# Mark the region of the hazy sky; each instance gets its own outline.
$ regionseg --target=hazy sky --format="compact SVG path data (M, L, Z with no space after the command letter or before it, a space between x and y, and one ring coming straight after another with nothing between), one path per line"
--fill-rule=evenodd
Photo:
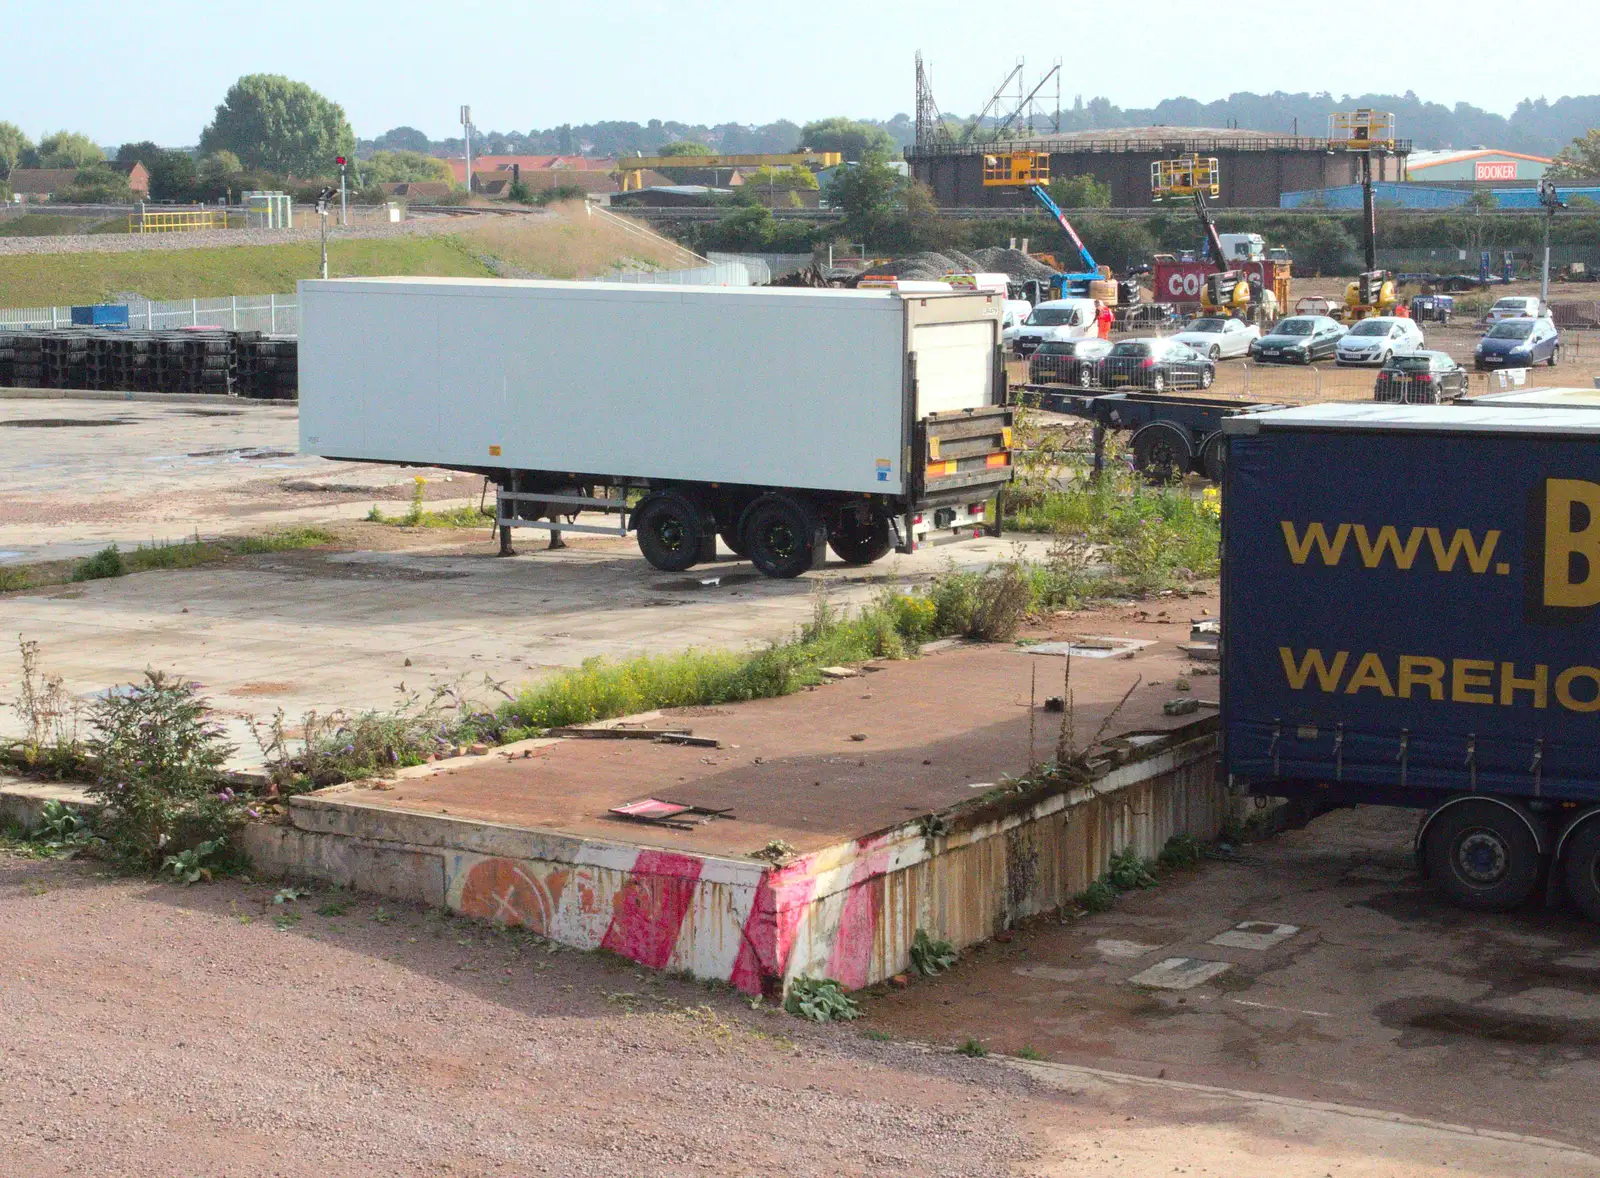
M438 138L457 133L457 107L469 101L478 128L509 131L610 119L761 123L783 116L798 121L838 113L883 118L913 109L913 51L922 49L945 112L975 112L1021 54L1032 77L1058 57L1065 59L1063 101L1103 94L1121 106L1147 106L1164 97L1220 98L1232 91L1405 92L1448 104L1464 101L1505 114L1522 98L1600 91L1586 53L1553 51L1546 17L1517 18L1502 0L1450 0L1377 6L1312 6L1237 0L1220 7L1168 0L1044 6L938 0L841 4L610 2L601 6L472 0L245 4L164 0L88 5L68 19L44 19L37 4L0 0L0 26L12 29L0 84L0 115L36 137L61 127L85 131L102 144L149 138L168 145L193 144L229 85L241 74L270 71L304 81L341 103L360 137L408 123ZM1558 36L1570 47L1600 42L1600 5L1576 4L1562 11ZM1524 42L1501 53L1496 40L1514 35Z

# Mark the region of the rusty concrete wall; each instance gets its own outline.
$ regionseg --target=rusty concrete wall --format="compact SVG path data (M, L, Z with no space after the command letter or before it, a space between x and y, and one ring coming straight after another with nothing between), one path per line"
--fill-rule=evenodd
M855 989L905 970L918 928L962 946L986 939L1011 921L1063 905L1105 870L1112 853L1130 847L1150 857L1176 832L1213 837L1229 812L1230 800L1216 778L1216 737L1209 733L1113 770L1092 786L1057 793L993 817L944 831L917 821L822 849L778 866L493 825L364 805L350 796L298 799L291 807L292 825L253 825L246 844L259 872L313 878L527 928L573 948L610 950L645 965L728 982L747 992L777 994L798 976L832 977Z
M958 833L928 838L911 826L859 846L862 859L875 857L887 864L882 871L851 872L852 879L840 886L845 863L834 866L835 880L822 880L798 917L784 975L787 981L800 976L832 976L853 987L871 984L908 968L910 946L918 927L959 947L985 940L1012 921L1064 905L1107 869L1112 854L1131 847L1147 858L1157 854L1172 834L1188 833L1205 840L1214 837L1234 808L1231 799L1217 778L1215 737L1208 736L1114 771L1095 786L1048 798L1029 809Z

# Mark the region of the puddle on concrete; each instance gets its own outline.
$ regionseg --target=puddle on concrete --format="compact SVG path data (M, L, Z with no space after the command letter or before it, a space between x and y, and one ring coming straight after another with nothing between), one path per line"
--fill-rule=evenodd
M1377 1007L1376 1013L1386 1026L1404 1031L1419 1033L1410 1046L1435 1045L1443 1041L1440 1037L1469 1037L1490 1042L1531 1046L1561 1046L1600 1049L1600 1022L1549 1016L1541 1016L1486 1009L1440 999L1403 999Z
M0 421L0 426L11 428L91 428L115 426L131 423L131 419L120 418L92 419L38 418L40 419L20 419Z
M662 592L672 592L693 591L722 588L764 580L760 573L749 571L740 571L721 574L710 573L656 584L652 588Z
M228 448L187 453L186 457L193 458L225 457L236 456L246 460L255 460L292 457L296 456L296 451L267 449L260 447L234 447Z
M185 415L204 418L242 416L244 411L234 410L190 409L180 411Z

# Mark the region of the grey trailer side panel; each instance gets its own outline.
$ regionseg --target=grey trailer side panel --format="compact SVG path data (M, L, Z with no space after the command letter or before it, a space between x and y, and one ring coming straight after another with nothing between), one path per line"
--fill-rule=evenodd
M901 299L876 293L624 287L606 284L395 279L302 283L301 401L302 449L330 456L458 466L611 474L654 479L765 485L899 495L906 487L903 376L907 339ZM953 344L979 344L979 331L940 346L940 370L969 374L977 362ZM987 302L960 298L979 314Z

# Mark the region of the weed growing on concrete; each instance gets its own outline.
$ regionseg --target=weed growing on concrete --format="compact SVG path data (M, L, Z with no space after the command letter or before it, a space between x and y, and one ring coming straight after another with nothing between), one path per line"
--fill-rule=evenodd
M1118 590L1147 593L1195 579L1217 576L1219 565L1220 524L1215 495L1197 497L1183 487L1151 487L1132 474L1108 472L1098 479L1077 478L1042 489L1006 523L1015 530L1053 533L1061 555L1072 554L1072 561L1060 560L1052 552L1051 572L1075 574L1063 580L1079 582L1061 588L1088 595Z
M480 507L462 506L439 511L430 511L425 508L425 493L426 479L419 475L414 478L412 496L406 512L398 516L386 516L375 504L365 518L369 522L404 527L445 528L469 528L490 526L494 518L492 511Z
M1108 869L1103 879L1118 892L1154 887L1157 881L1151 870L1156 864L1140 857L1134 848L1128 847L1111 855Z
M241 555L267 553L316 547L334 543L337 537L323 529L312 527L302 527L275 532L260 536L245 537L234 544L234 550Z
M71 581L78 582L122 576L126 571L118 546L114 543L82 561L75 567L71 575Z
M791 982L783 1007L789 1014L816 1022L847 1021L863 1017L858 1005L836 980L799 977Z
M932 938L925 929L917 928L910 951L911 963L920 975L931 977L952 968L958 959L958 953L950 941Z
M26 568L12 568L0 567L0 592L13 592L27 589L31 583L31 578L29 572Z
M955 1050L960 1054L975 1058L983 1058L988 1056L990 1050L975 1038L969 1038Z
M227 858L232 833L247 815L247 803L226 786L220 769L232 751L195 683L147 670L144 681L113 692L96 702L89 714L95 733L86 744L97 763L97 776L88 791L105 805L98 827L112 856L130 866L151 869L192 849L198 857L184 868L185 874L209 857L221 862Z
M84 750L78 735L82 707L67 690L61 677L44 673L41 664L41 647L37 641L23 639L19 636L19 650L22 672L19 694L13 702L13 711L27 728L24 739L5 746L5 760L18 768L58 777L81 774Z
M417 692L405 692L396 708L385 711L305 713L297 733L293 733L281 708L265 723L249 717L246 721L261 752L269 778L278 794L290 794L351 780L391 774L396 770L457 753L479 742L499 744L519 734L500 713L469 695L457 683L435 687L426 697ZM485 676L484 687L511 699L501 686Z
M1086 889L1073 898L1079 907L1090 913L1097 913L1109 910L1115 904L1116 892L1104 879L1098 879L1091 882Z
M1199 841L1192 835L1186 833L1170 835L1157 858L1157 863L1161 868L1171 870L1196 866L1202 859L1203 849Z

